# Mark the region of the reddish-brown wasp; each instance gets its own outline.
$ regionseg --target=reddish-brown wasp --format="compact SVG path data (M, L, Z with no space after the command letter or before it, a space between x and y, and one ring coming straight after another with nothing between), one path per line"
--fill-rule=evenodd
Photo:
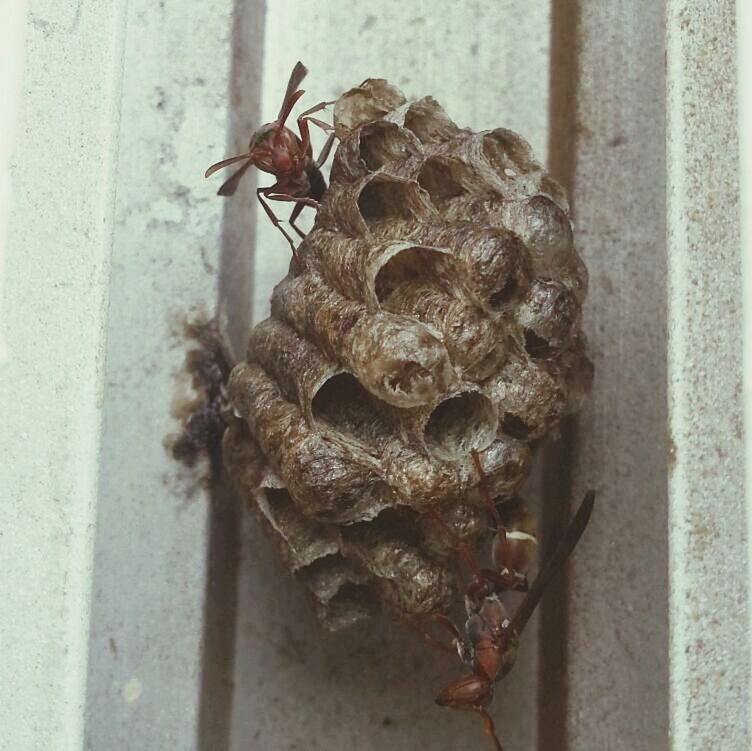
M473 451L473 460L481 479L479 489L496 527L492 551L494 569L480 569L466 545L459 540L456 546L474 575L465 593L466 624L464 637L454 622L441 613L431 619L451 632L452 646L427 635L430 642L449 652L456 652L469 669L469 673L453 681L440 692L436 700L437 704L456 709L476 712L482 719L485 731L493 741L496 751L503 751L493 722L486 708L492 700L494 685L508 673L515 662L519 638L539 602L546 587L574 549L586 527L593 508L595 495L593 491L587 493L562 539L529 589L526 576L537 546L532 518L518 500L503 504L501 513L491 498L478 454ZM509 590L526 591L525 597L513 615L509 616L499 595ZM443 525L448 534L457 537L448 525Z
M206 169L205 178L220 169L241 161L246 162L220 187L218 194L226 196L234 194L243 175L251 165L276 177L276 181L272 186L257 188L256 194L270 220L282 233L289 243L295 256L295 245L293 239L284 228L267 201L279 201L296 203L288 222L301 238L306 235L294 224L304 206L317 207L327 186L320 170L328 157L334 140L333 127L312 116L334 102L322 102L301 113L296 120L300 137L284 125L294 106L305 92L298 88L308 71L300 61L293 68L277 120L259 127L251 137L247 152L227 158ZM309 123L314 124L330 134L317 160L313 160Z

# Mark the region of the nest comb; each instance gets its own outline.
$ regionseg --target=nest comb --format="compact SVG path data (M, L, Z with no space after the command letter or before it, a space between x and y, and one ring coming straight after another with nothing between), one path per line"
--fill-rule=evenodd
M311 589L321 623L336 630L385 608L400 618L446 610L455 596L458 578L452 540L427 509L435 508L458 537L474 542L486 535L487 525L470 452L478 450L493 496L512 497L528 477L532 444L555 431L562 417L577 410L593 376L580 326L588 275L574 247L566 195L533 158L529 144L506 128L476 133L457 127L430 96L410 103L384 80L369 80L342 95L335 105L335 128L340 141L314 228L301 245L288 276L274 288L270 317L251 331L246 361L236 366L229 381L229 396L238 417L224 435L224 460L231 477L277 544L290 570Z

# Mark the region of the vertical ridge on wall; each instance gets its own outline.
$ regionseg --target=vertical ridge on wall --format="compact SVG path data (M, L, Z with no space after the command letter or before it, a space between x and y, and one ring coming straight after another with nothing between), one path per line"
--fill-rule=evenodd
M575 238L591 275L585 314L595 373L592 395L579 419L580 430L575 465L575 499L591 486L598 492L594 514L570 568L568 747L632 751L665 748L668 731L667 450L666 419L666 195L664 33L663 1L580 0L578 47L577 136L573 199L576 209Z
M551 0L551 30L548 167L554 178L562 184L570 198L571 214L576 227L576 212L574 186L576 171L578 52L575 41L578 37L579 0ZM569 631L568 613L570 592L568 571L563 571L552 583L540 606L538 706L538 748L542 751L565 751L567 747L566 718L568 707L568 671L567 666ZM559 440L544 448L542 460L543 479L542 484L541 523L543 540L541 564L564 532L573 504L573 475L577 438L577 417L568 417L562 421Z
M752 47L749 43L752 38L752 3L736 3L737 21L737 83L739 111L738 128L740 147L740 202L741 232L743 332L743 373L744 430L745 440L744 459L746 468L745 489L747 520L747 565L752 567ZM747 721L752 728L752 701L747 706ZM752 601L748 599L748 620L752 623ZM749 650L752 655L752 630L748 629ZM752 686L752 659L749 667L748 680Z
M547 166L552 176L564 186L572 200L576 170L578 63L578 48L577 43L581 0L552 0L551 11L550 74L548 151Z
M230 744L234 690L233 674L235 658L239 568L242 548L242 522L247 499L238 498L222 473L222 478L214 477L209 488L210 504L201 661L201 678L198 741L200 751L226 751ZM253 282L251 272L255 242L255 214L249 207L255 206L254 190L257 180L255 170L249 170L232 198L215 197L215 208L223 211L219 271L217 316L236 359L242 358L246 347L253 301ZM227 91L228 129L226 154L242 153L247 147L252 131L260 122L260 105L264 35L265 4L263 0L235 0L232 19L231 52L232 58ZM212 181L213 188L232 173L224 171Z
M16 20L27 25L17 50L3 46L1 67L18 65L21 75L10 169L12 188L0 315L5 347L0 366L0 408L3 416L0 434L0 566L2 585L0 632L3 679L0 683L0 743L4 750L49 749L77 751L83 746L89 622L92 599L92 554L100 469L99 460L114 200L119 128L124 2L93 1L77 7L54 0L30 0L22 17L3 7L2 21L13 34Z
M93 751L135 749L196 749L199 722L204 603L207 573L208 497L203 483L201 463L191 472L176 463L165 449L165 438L180 427L170 408L188 409L192 394L185 371L185 355L191 344L184 332L185 319L200 312L210 314L216 305L221 235L220 206L211 182L203 180L203 170L225 147L232 1L128 0L117 171L112 187L115 192L106 359L102 405L102 439L100 452L86 706L86 747ZM78 4L85 20L90 2ZM75 14L74 3L63 4Z
M667 31L668 50L669 260L669 396L672 466L669 478L671 573L671 746L678 751L696 751L718 745L731 749L750 749L750 714L749 572L745 488L745 447L742 409L743 293L741 276L736 55L736 10L734 0L668 0Z
M223 328L238 360L244 355L254 302L253 270L256 248L256 197L254 192L259 180L259 172L255 169L249 169L232 197L215 197L215 208L222 213L222 231L219 276L219 295L218 314ZM255 129L265 122L264 117L274 117L261 109L265 32L265 0L235 0L233 8L231 42L232 57L226 99L228 129L226 145L215 161L221 158L245 152ZM238 168L234 165L212 177L209 183L214 191ZM262 180L268 177L262 173Z

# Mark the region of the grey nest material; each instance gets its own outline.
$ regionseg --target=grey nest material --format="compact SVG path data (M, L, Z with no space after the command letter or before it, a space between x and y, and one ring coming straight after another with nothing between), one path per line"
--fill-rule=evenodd
M478 133L457 127L430 96L411 103L384 80L369 80L341 96L335 107L335 126L340 142L315 226L298 250L298 260L273 292L271 317L252 330L246 360L232 371L228 394L238 417L224 436L224 460L232 478L278 546L289 568L312 591L321 623L336 630L384 609L401 619L447 610L458 591L456 544L427 509L435 508L458 537L475 544L489 534L470 451L478 450L493 496L512 499L529 474L532 444L555 433L562 417L578 410L593 377L581 328L581 309L587 286L587 272L575 249L565 191L540 167L523 138L504 128Z

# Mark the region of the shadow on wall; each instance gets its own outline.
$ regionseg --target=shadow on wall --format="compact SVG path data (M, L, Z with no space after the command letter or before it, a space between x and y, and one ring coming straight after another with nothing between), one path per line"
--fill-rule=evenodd
M238 595L238 580L242 546L243 504L223 478L214 478L210 490L211 505L208 547L199 725L199 747L205 751L221 751L230 747ZM255 212L251 209L255 204L255 173L250 171L240 185L233 201L217 197L218 204L222 202L223 215L217 316L237 360L244 352L251 320L252 300L252 250L255 246ZM265 3L261 0L236 0L233 17L231 87L228 94L231 123L226 152L231 155L247 148L249 123L259 122L263 56Z

